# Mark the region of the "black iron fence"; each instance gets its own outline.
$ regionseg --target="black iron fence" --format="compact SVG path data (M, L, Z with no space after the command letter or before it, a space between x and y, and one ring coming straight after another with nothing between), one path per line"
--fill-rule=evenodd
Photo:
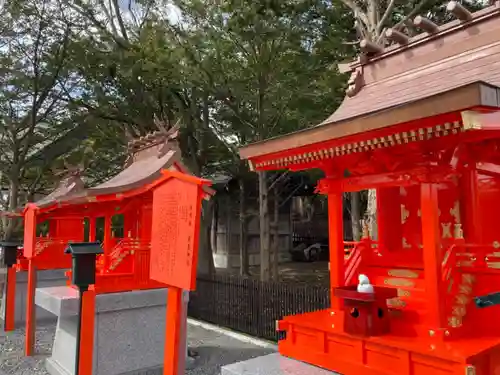
M190 317L211 323L267 340L277 341L276 321L284 316L319 310L329 307L329 286L299 283L261 282L253 279L224 274L218 274L210 277L198 277L196 291L191 293L188 313Z

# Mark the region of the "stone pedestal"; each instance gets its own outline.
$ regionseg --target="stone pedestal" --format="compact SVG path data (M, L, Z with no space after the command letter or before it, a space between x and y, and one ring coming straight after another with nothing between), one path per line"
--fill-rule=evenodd
M221 375L340 375L340 374L314 366L298 361L282 356L278 353L274 353L267 355L221 367Z
M167 289L137 291L96 295L96 302L93 365L93 375L161 375L164 358L164 336L165 332ZM75 364L76 336L79 292L75 289L68 287L37 288L35 301L37 305L58 316L57 328L51 357L47 359L46 368L51 375L73 375ZM184 374L183 364L190 365L191 358L187 358L186 333L188 292L186 295L184 309L182 336L183 338L179 374Z
M16 286L15 309L15 324L17 328L25 323L26 311L27 272L24 271L16 273ZM37 272L37 287L44 287L61 286L65 285L67 279L64 274L66 270L42 270ZM56 317L50 313L41 308L37 307L36 310L36 322L52 321L50 320L56 321ZM4 286L3 291L2 302L0 310L0 319L4 320L5 314L6 289Z

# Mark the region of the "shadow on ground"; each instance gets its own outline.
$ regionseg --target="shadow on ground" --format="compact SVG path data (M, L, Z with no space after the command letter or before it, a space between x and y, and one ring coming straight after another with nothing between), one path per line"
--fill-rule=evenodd
M186 375L219 375L221 366L272 353L274 349L267 349L228 336L221 333L188 324L188 345L196 354L194 367L186 371ZM32 357L24 357L24 328L19 328L13 332L5 333L0 329L0 375L48 375L45 369L45 359L50 356L55 330L55 325L38 325L36 335L36 355Z
M231 345L231 347L221 346L202 346L193 348L197 353L196 361L193 368L186 371L186 375L219 375L222 366L246 360L268 354L275 352L271 349L251 347L245 346Z

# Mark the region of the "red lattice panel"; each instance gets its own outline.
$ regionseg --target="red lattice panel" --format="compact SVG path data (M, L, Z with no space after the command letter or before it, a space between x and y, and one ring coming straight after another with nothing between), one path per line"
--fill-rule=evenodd
M156 281L187 290L193 290L195 286L198 249L199 226L201 210L201 187L194 183L172 178L154 191L153 198L152 228L151 235L151 251L150 278Z

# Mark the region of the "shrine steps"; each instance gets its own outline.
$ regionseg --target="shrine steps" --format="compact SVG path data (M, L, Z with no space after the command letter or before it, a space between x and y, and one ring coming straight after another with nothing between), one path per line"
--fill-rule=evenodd
M467 374L490 375L500 372L500 338L496 337L442 342L427 336L391 334L377 337L365 337L346 334L343 330L343 312L323 310L315 312L286 317L279 323L281 329L286 330L286 337L278 343L279 351L282 355L322 367L346 375L463 375ZM475 366L475 372L468 372L468 366Z
M409 313L407 318L413 319L411 323L418 324L426 313L426 303L425 288L424 271L420 269L399 268L395 267L369 266L364 266L361 271L366 274L374 286L388 287L397 288L398 293L398 297L387 301L390 309L404 311Z

